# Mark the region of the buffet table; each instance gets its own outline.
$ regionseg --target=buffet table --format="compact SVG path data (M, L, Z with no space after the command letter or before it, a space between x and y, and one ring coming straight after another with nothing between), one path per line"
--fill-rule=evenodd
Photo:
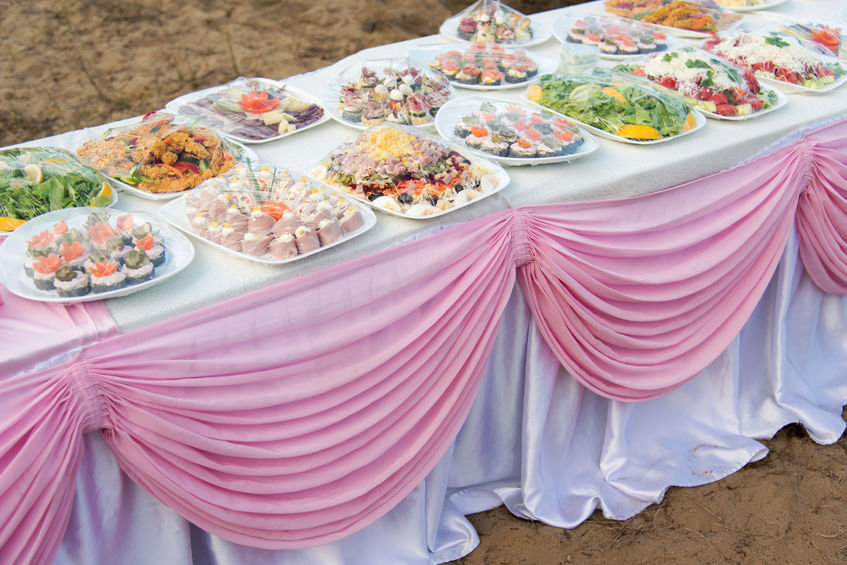
M4 348L0 401L5 467L0 469L1 561L73 563L441 563L467 555L479 541L464 515L505 504L515 515L573 528L599 507L607 517L624 519L659 501L668 485L691 486L715 481L766 455L761 440L791 422L801 422L817 442L834 443L845 429L840 410L847 401L845 210L847 187L847 97L842 89L823 96L790 95L787 107L746 122L715 122L679 140L649 147L602 141L599 151L571 163L511 169L508 188L478 203L424 222L380 214L376 226L359 238L287 266L270 266L239 261L200 244L189 268L158 286L123 298L66 308L26 302L1 289L0 327ZM333 121L280 141L254 146L264 162L303 170L355 132ZM366 50L323 69L286 80L319 98L325 83L347 66L437 41L432 37ZM840 21L837 1L791 0L770 13ZM114 123L28 143L73 148ZM122 194L119 208L155 214L159 203ZM563 13L602 9L594 3L533 16L551 21ZM559 43L552 38L531 51L557 58ZM519 102L521 88L496 95Z

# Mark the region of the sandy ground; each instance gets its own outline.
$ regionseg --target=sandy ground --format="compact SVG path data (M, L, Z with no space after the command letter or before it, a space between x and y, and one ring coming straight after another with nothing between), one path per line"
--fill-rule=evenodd
M169 100L184 93L245 76L284 77L318 68L366 47L436 33L439 23L469 3L450 0L352 0L338 4L327 0L249 0L236 3L190 0L181 3L90 0L12 2L1 0L0 7L0 147L135 115L162 107ZM480 534L481 546L459 562L464 565L535 564L697 563L702 564L745 563L824 564L847 563L847 437L830 446L815 445L800 426L788 426L766 443L771 451L768 457L721 481L697 488L670 489L663 502L626 521L606 521L599 512L577 529L563 530L515 518L502 508L470 517ZM567 4L561 2L512 2L512 6L529 13Z

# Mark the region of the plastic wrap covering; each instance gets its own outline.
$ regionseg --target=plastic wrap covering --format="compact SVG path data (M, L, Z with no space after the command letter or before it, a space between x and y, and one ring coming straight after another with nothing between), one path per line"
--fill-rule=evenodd
M674 137L692 129L695 125L695 118L688 103L680 96L656 85L645 79L597 70L590 75L578 76L567 76L559 74L542 76L538 84L529 88L528 96L533 101L614 136L625 139L652 140Z
M111 206L115 200L114 192L104 177L95 170L81 163L69 153L57 148L17 148L0 151L0 232L12 231L26 221L45 213L69 207L86 206Z
M455 16L459 21L456 33L459 38L469 41L492 43L517 44L526 43L533 39L533 30L532 23L529 17L514 9L496 0L479 0Z
M528 106L479 97L465 97L450 102L440 112L437 121L438 132L449 141L507 165L538 164L577 157L591 152L597 148L597 144L591 136L571 122L557 115Z
M378 125L384 122L406 125L421 126L431 125L437 111L452 94L449 82L443 75L414 64L407 58L390 58L371 61L349 67L331 81L324 93L324 102L333 117L342 123L362 129Z
M723 11L719 4L711 0L704 0L697 2L693 2L678 0L606 0L605 6L607 11L619 16L636 19L649 23L690 31L708 33L725 30L737 23L743 17L739 14Z
M665 51L669 48L669 39L666 33L657 27L625 18L592 14L583 14L560 18L554 25L554 34L563 42L598 46L604 56L629 57ZM673 46L677 45L678 41L671 40Z
M492 194L508 184L509 177L499 165L483 159L469 159L434 136L420 133L413 128L385 125L370 129L334 150L312 170L313 175L380 210L401 216L418 218L434 216L455 209Z
M774 108L782 100L777 92L769 88L763 88L751 70L742 68L713 54L694 48L687 47L662 54L657 54L642 62L614 67L619 72L629 72L638 76L644 76L666 88L674 90L686 98L689 103L709 115L724 117L735 116L747 116Z
M226 174L211 180L202 187L163 207L161 214L174 225L220 249L240 257L266 263L282 263L301 258L350 239L373 226L375 219L371 211L320 182L282 168L263 167L255 171L249 166L240 164Z
M208 128L178 123L170 113L158 113L149 115L140 123L107 130L103 135L84 143L77 148L77 153L83 161L140 193L173 195L194 188L202 182L227 171L235 165L241 150Z
M847 75L847 68L836 59L824 56L815 49L811 49L799 39L791 35L772 31L759 33L742 32L728 36L710 39L703 44L704 49L739 65L753 70L757 76L770 80L778 81L784 85L798 87L812 91L828 89L843 83Z
M226 85L182 96L168 104L168 109L184 116L201 116L205 118L203 123L232 138L245 143L255 143L276 140L324 121L326 116L323 108L307 95L294 90L279 82L261 78L240 78Z

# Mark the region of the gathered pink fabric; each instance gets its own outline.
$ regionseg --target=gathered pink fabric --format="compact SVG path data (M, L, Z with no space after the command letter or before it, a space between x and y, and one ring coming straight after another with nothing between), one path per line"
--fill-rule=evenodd
M0 385L0 562L48 563L54 557L70 512L83 431L102 430L123 470L164 504L211 533L241 544L274 549L310 547L340 539L375 521L408 494L435 465L457 433L474 398L504 308L517 277L541 333L565 368L593 391L622 401L653 398L685 383L722 352L739 331L771 278L795 219L803 242L803 260L820 284L844 289L844 209L847 121L842 121L745 165L642 197L611 201L538 206L502 211L413 242L123 335L106 336L70 361L20 375L4 369Z

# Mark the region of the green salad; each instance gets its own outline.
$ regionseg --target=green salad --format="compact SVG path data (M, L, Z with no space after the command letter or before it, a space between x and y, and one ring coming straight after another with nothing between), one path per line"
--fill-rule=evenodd
M528 88L527 95L532 101L584 123L619 137L641 141L661 139L678 135L695 127L696 120L690 106L681 96L657 87L645 80L620 74L596 71L592 75L574 76L558 74L543 75L538 83Z
M83 206L107 206L113 202L112 190L97 171L79 162L69 153L57 148L16 148L0 151L0 231L11 231L25 221L47 212L65 208Z

